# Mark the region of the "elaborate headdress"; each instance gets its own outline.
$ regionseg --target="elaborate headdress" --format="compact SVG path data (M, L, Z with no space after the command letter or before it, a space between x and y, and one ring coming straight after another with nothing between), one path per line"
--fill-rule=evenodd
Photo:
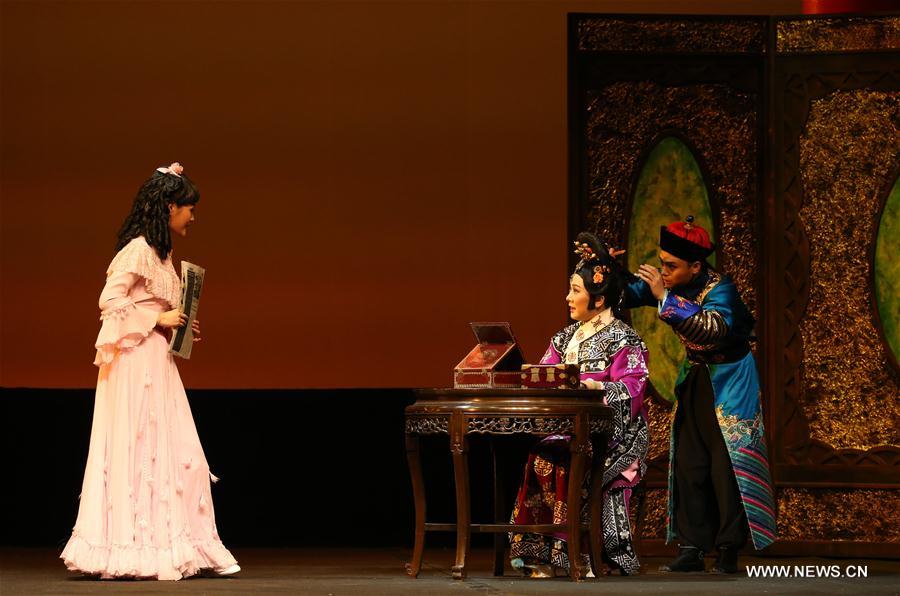
M579 260L572 274L578 274L583 280L585 288L593 301L603 295L606 303L609 307L617 308L621 300L625 285L634 278L611 256L609 246L597 238L594 234L587 232L578 233L575 243L575 254L579 256Z
M679 221L660 227L660 248L678 258L690 262L703 261L714 253L715 246L710 240L709 233L702 227L694 223L694 215L688 215L684 222Z

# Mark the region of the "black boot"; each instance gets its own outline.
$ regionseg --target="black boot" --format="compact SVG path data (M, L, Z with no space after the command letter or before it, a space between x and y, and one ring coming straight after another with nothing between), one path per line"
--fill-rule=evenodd
M663 572L686 572L705 571L705 566L703 556L705 555L700 549L690 546L680 546L678 556L667 564L660 567L659 570Z
M737 572L738 568L738 553L737 549L726 547L720 547L718 550L718 555L715 563L709 573L722 574L733 574Z

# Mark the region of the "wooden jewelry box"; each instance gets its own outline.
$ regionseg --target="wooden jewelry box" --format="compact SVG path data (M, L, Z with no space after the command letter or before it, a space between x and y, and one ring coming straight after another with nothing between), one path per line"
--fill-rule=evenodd
M524 358L511 330L508 322L490 322L486 323L469 323L478 342L454 369L454 388L517 388L521 386L520 371Z

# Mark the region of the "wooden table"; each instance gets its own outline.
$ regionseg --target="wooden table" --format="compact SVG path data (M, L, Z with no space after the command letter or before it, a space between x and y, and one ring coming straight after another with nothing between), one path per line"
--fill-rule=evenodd
M415 504L415 543L412 560L407 566L407 573L416 578L421 567L426 531L455 531L457 535L456 561L452 568L453 577L460 580L466 576L466 563L472 531L496 533L517 532L549 533L567 531L571 578L577 581L587 573L580 565L581 535L587 529L590 539L591 563L595 576L600 576L600 556L602 545L602 470L608 438L612 428L612 409L603 404L599 390L509 389L424 389L416 391L417 402L406 408L405 431L407 456L412 481ZM567 510L570 514L565 524L520 525L507 523L471 524L468 460L468 436L473 434L492 435L528 434L542 436L553 434L568 434L572 436ZM456 524L427 523L425 493L419 439L421 435L449 434L454 469L457 517ZM581 509L581 485L589 458L592 468L590 498L590 525L580 523L578 513ZM494 575L502 575L506 536L495 536ZM506 504L499 502L495 456L494 475L495 479L494 500L495 522L500 522ZM587 457L593 448L593 457Z

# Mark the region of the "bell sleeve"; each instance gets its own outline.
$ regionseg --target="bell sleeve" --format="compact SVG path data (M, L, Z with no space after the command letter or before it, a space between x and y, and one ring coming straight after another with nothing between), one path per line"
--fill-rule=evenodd
M627 428L635 417L639 416L643 406L649 376L646 351L642 346L628 345L619 350L612 358L609 368L609 381L585 379L586 386L604 390L604 403L612 408L614 412L613 440L621 440L624 436Z
M99 366L111 363L120 351L137 346L152 332L157 323L158 312L150 308L139 306L130 298L130 291L141 278L138 274L122 271L113 271L109 275L99 300L101 328L94 346L97 350L94 365Z

